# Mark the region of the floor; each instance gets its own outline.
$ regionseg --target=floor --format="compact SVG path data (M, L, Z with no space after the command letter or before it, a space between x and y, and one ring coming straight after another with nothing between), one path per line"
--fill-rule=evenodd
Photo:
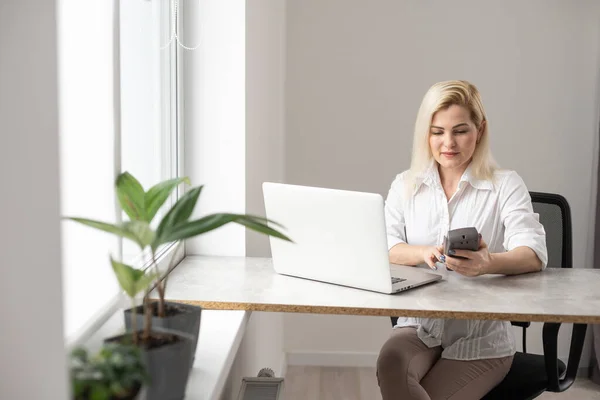
M285 378L285 386L283 400L377 400L381 399L375 376L375 368L355 368L300 366L288 366ZM543 400L562 399L585 400L600 400L600 387L588 380L578 380L569 390L561 394L553 393L545 393L536 399Z

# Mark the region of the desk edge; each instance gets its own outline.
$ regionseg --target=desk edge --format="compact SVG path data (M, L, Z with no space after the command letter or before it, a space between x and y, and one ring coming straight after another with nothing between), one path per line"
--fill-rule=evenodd
M591 324L600 322L600 316L578 315L555 315L537 314L474 312L462 311L426 310L369 308L302 305L223 302L168 299L170 301L198 306L208 310L239 310L263 312L272 312L295 313L351 315L364 316L396 316L449 319L492 320L534 322L577 323Z

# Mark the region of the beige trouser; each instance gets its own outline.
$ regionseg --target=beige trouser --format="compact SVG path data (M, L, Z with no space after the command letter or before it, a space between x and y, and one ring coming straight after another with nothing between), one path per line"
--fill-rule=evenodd
M395 329L391 336L381 349L377 363L377 376L383 400L437 400L441 399L454 400L478 400L503 380L511 367L513 356L491 359L464 361L441 359L441 347L428 348L416 335L416 328L405 327Z

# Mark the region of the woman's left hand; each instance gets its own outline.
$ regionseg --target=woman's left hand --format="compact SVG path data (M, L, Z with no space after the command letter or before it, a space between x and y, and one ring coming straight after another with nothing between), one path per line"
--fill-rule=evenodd
M480 238L480 246L478 251L460 250L450 250L445 258L447 267L462 275L472 277L486 274L491 263L491 259L488 247L484 240ZM452 256L466 257L464 259L456 258Z

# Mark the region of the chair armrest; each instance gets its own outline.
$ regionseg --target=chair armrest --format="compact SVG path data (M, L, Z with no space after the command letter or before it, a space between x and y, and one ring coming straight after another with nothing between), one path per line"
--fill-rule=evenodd
M517 326L521 327L526 328L530 327L531 323L531 322L513 321L511 321L511 323L513 326Z
M557 343L558 335L561 323L544 323L543 330L543 345L546 370L548 381L548 386L547 390L553 392L561 392L569 388L573 383L576 377L583 347L586 332L587 324L573 324L571 342L566 372L562 380L558 373L558 352Z

